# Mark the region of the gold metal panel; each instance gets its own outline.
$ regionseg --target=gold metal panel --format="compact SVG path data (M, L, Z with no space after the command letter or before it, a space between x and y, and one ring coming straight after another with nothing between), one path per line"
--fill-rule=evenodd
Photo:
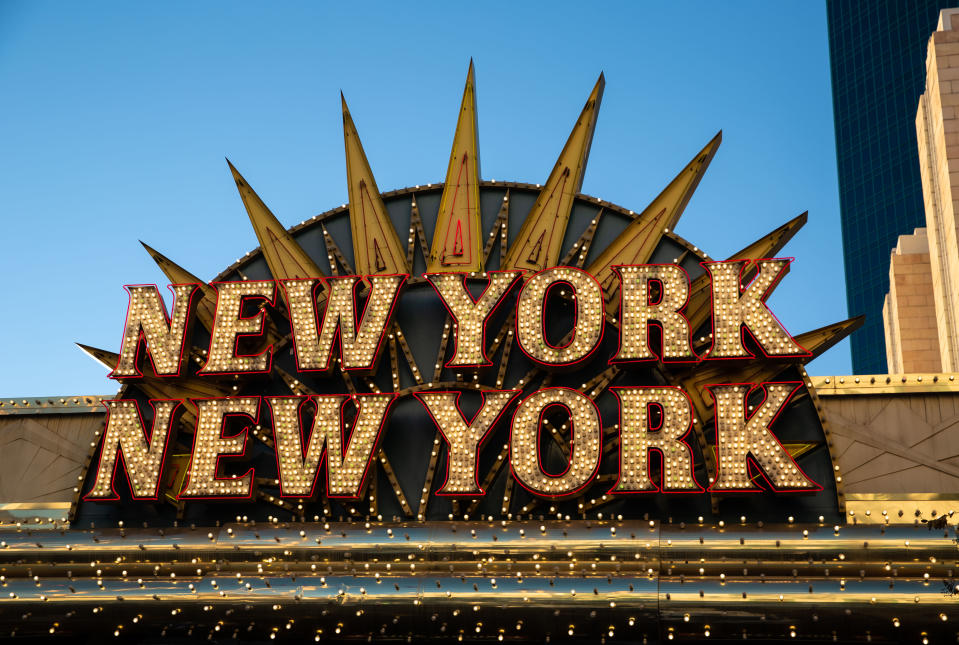
M601 73L549 177L521 228L517 237L500 265L500 269L522 269L537 271L556 265L561 255L563 241L575 196L580 191L605 84L604 77Z
M101 401L109 397L94 395L80 395L64 397L37 397L0 399L0 416L10 415L45 414L104 413L106 409L101 405ZM86 346L77 344L86 351ZM107 369L113 369L112 365Z
M343 117L350 215L355 267L359 275L390 274L410 274L406 259L406 254L394 228L376 183L345 100L341 95Z
M634 265L647 263L663 235L676 224L721 143L723 133L719 132L687 165L653 201L599 256L587 269L603 286L608 314L613 315L618 307L619 281L612 267L618 265Z
M483 242L481 228L481 214L479 196L480 162L475 95L474 68L471 60L453 142L449 164L437 218L427 269L430 273L453 272L478 272L483 270Z
M896 394L945 393L959 392L959 375L952 373L944 373L936 374L929 373L925 374L890 374L868 375L820 376L810 377L819 396L869 395Z

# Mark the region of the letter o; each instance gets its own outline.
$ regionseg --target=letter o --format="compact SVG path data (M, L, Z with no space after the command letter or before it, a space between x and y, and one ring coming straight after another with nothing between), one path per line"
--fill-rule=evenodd
M605 309L601 287L591 275L580 269L572 267L555 267L536 273L525 283L518 298L516 322L517 340L522 350L535 361L550 365L568 365L582 360L594 351L602 339ZM544 311L547 292L558 283L567 283L574 295L574 324L571 337L565 346L553 346L546 341L544 325L545 321Z
M514 475L520 483L533 493L550 497L572 494L590 482L600 465L602 431L600 415L593 401L581 393L571 389L558 387L540 390L527 397L519 406L513 416L510 441L510 462ZM570 414L570 453L568 466L565 472L559 475L550 475L543 470L539 444L540 429L547 409L555 405L564 406Z

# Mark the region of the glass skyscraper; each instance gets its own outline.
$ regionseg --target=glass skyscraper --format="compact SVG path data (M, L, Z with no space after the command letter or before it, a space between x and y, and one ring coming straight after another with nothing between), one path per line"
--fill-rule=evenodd
M957 5L955 0L827 0L827 13L847 301L850 315L866 314L865 325L851 336L853 368L857 374L886 373L882 309L884 297L889 288L888 275L891 250L900 236L926 224L919 169L915 120L919 97L924 89L927 40L936 27L939 10Z

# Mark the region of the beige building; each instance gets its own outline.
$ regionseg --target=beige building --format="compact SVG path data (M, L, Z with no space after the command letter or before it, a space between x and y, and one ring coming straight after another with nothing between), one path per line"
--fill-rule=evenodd
M890 269L890 291L886 297L883 310L888 367L891 373L959 371L959 245L957 239L959 200L959 9L946 9L941 12L937 29L929 38L926 61L926 85L918 106L916 120L919 159L927 226L911 235L901 237L891 256Z
M911 235L901 235L891 257L889 275L890 290L884 301L883 314L886 343L887 364L890 373L909 373L938 372L941 368L941 355L938 338L936 310L933 293L933 283L926 229L920 227Z

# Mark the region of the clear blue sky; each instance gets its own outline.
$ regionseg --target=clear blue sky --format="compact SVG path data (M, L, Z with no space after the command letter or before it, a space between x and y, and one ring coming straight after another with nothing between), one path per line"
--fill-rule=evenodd
M599 71L605 71L607 83L583 191L639 211L720 128L725 141L676 230L715 257L723 257L807 209L810 222L784 251L797 261L770 303L790 332L799 333L846 317L824 2L800 2L416 3L319 3L210 2L120 3L14 2L0 1L0 206L4 228L0 270L8 286L2 326L0 397L113 393L115 386L102 369L72 344L76 341L118 350L127 300L123 284L166 282L137 241L141 238L207 280L257 244L223 157L228 155L287 226L346 201L339 91L344 90L381 190L443 180L468 60L475 59L483 177L536 183L544 181ZM811 365L815 374L849 373L849 349L845 343Z

